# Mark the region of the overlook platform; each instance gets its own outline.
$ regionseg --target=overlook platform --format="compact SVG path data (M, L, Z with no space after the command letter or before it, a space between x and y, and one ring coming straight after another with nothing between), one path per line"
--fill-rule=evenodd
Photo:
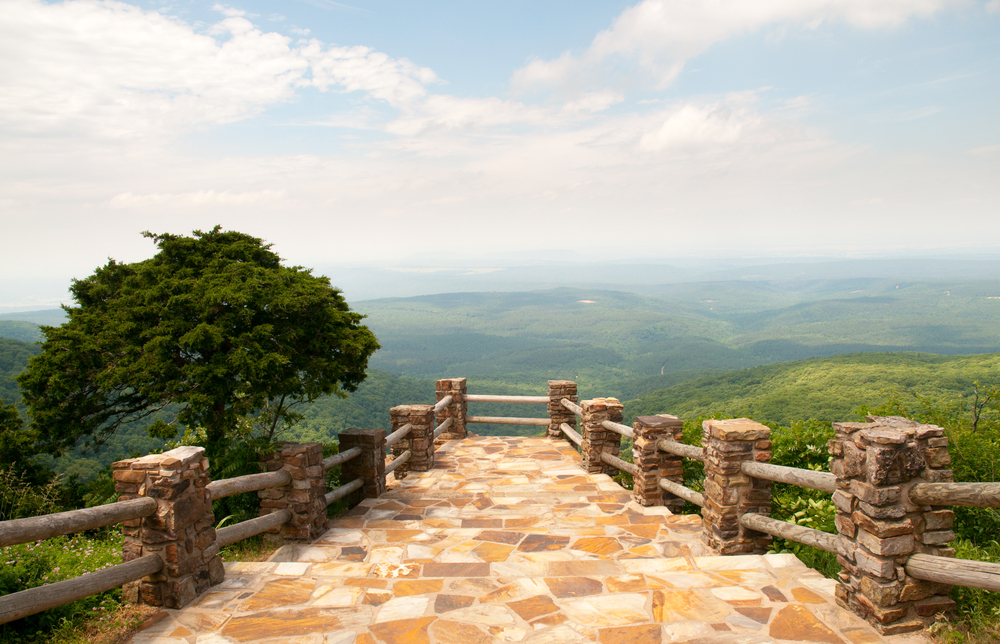
M436 454L434 470L406 475L379 498L365 500L311 545L283 547L269 563L226 563L226 580L182 610L160 610L132 640L134 644L209 644L267 642L311 644L483 644L496 642L636 644L682 642L693 644L755 644L794 642L841 644L926 642L920 635L880 636L864 620L835 605L833 584L791 555L715 556L700 542L701 518L696 515L672 516L663 507L643 508L606 475L588 475L578 464L579 457L570 445L543 438L472 437L445 443Z

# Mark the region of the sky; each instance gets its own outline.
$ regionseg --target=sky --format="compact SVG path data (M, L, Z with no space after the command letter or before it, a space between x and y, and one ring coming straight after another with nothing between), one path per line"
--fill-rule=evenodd
M291 265L426 265L444 261L480 265L530 259L674 261L686 257L848 257L951 252L1000 257L1000 0L724 0L403 2L388 0L289 0L285 2L131 2L0 0L0 308L58 302L71 278L82 278L110 259L139 262L156 252L141 231L185 233L218 225L266 239Z

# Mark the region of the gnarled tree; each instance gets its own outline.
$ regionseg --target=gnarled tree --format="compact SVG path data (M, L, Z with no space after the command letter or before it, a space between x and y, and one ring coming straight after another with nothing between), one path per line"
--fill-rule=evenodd
M368 359L379 346L375 337L325 277L312 275L309 269L282 266L280 257L258 238L217 227L208 232L195 231L192 237L144 232L160 249L150 260L125 265L112 260L85 279L75 280L70 288L77 306L65 307L69 320L60 327L42 327L45 339L41 352L17 379L32 419L32 427L45 451L58 454L81 442L102 443L123 423L143 418L172 403L181 405L176 419L185 426L205 428L208 452L219 453L236 430L239 419L265 411L273 423L289 417L292 404L328 394L354 390L365 377Z

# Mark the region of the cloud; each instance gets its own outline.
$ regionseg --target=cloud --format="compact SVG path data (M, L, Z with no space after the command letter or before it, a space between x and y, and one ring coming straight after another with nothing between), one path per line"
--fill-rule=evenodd
M1000 0L989 0L985 6L987 13L1000 13Z
M110 208L117 209L146 208L156 206L169 206L176 207L180 206L193 207L217 205L245 205L258 204L280 200L285 196L286 190L267 190L233 193L227 191L205 190L173 194L167 193L133 194L129 192L118 194L109 201Z
M950 5L961 4L962 0L719 0L701 2L690 0L646 0L620 13L609 29L598 33L587 50L577 57L566 51L556 59L533 61L513 74L512 83L521 88L537 87L576 90L607 81L609 68L624 60L636 63L657 87L667 86L681 73L687 60L704 52L714 43L769 26L815 29L825 22L844 22L854 27L866 29L893 28L913 17L927 17Z
M294 100L299 89L308 85L326 91L363 92L373 99L397 106L424 96L423 84L435 81L432 71L366 48L326 48L316 40L295 45L284 34L262 32L236 10L217 6L227 17L201 33L182 21L122 3L83 0L50 5L36 0L6 0L0 30L0 132L4 137L53 136L64 138L98 137L112 140L175 135L177 131L203 124L225 124L250 117L273 105Z

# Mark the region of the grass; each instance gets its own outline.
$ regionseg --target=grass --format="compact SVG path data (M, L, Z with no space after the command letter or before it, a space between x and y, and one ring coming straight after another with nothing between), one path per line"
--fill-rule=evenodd
M92 536L84 535L64 536L42 541L0 548L0 596L72 578L120 564L123 538L119 532L101 531ZM121 589L114 589L58 607L0 626L0 642L30 642L53 641L61 634L68 634L85 623L111 621L110 615L117 614L120 605Z

